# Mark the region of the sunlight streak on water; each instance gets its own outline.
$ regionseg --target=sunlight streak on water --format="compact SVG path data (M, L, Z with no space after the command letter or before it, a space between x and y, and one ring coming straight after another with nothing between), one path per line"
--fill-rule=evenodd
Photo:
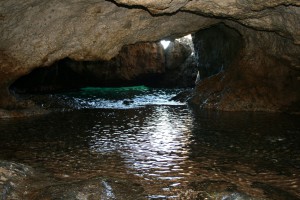
M179 175L177 171L183 171L181 165L187 162L189 150L188 146L190 141L190 133L191 118L187 117L182 118L174 116L174 112L170 112L168 107L160 106L155 109L153 113L146 118L141 125L139 120L133 120L127 127L122 130L115 131L112 127L108 127L105 129L99 124L95 125L91 131L95 134L91 137L90 144L90 149L99 153L108 153L117 151L121 154L128 169L133 173L144 178L151 177L155 177L162 180L177 180L183 178L184 174ZM139 129L139 126L145 127Z

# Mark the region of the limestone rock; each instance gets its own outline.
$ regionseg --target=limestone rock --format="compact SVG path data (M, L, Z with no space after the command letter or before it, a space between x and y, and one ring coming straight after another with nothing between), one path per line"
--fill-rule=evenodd
M152 78L161 74L165 72L165 65L164 51L162 46L158 43L139 43L137 44L124 46L118 55L109 61L87 62L82 62L78 64L78 62L72 62L66 63L71 69L82 76L82 78L86 77L88 83L89 82L98 85L120 85L120 86L140 81L143 82L142 80Z
M286 37L293 39L296 44L300 44L300 8L299 10L300 2L297 0L276 0L266 1L260 0L256 1L246 0L211 0L201 1L195 0L187 1L183 0L177 1L158 1L150 0L152 1L144 0L113 0L117 2L128 5L136 5L145 7L151 12L155 14L169 13L173 13L180 10L197 13L206 16L227 18L235 20L250 27L260 30L264 30L273 31Z
M243 46L234 63L230 65L224 77L209 78L198 87L197 91L204 91L200 99L209 100L205 95L219 94L217 104L209 104L214 108L226 110L282 110L278 108L298 103L299 97L300 34L300 0L273 0L267 1L259 0L255 1L247 0L209 0L205 1L189 0L168 1L124 0L101 1L97 0L30 0L26 1L12 0L0 1L0 108L10 108L18 102L10 95L8 88L14 81L38 67L48 66L55 62L64 58L70 58L74 60L108 60L116 56L123 46L140 42L150 42L157 41L163 38L174 38L206 28L221 22L239 31L241 35ZM245 105L239 107L240 97L253 106ZM226 96L228 90L235 91L241 91L233 95ZM248 86L253 88L260 82L259 89L249 90ZM217 90L209 90L205 87L209 85ZM238 85L238 81L243 79L242 83ZM254 95L256 100L250 99ZM229 88L224 86L232 84Z
M152 0L148 1L142 0L115 0L116 2L120 4L133 6L138 5L143 6L150 10L151 12L155 14L162 13L173 13L179 10L179 9L187 4L189 0L179 0L175 1L165 0L158 1Z
M242 39L240 33L233 29L223 24L219 24L208 29L196 32L193 38L194 42L195 54L200 80L211 76L217 74L222 71L227 69L236 57L240 50L242 45Z
M293 67L294 64L299 65L298 55L300 51L300 47L294 44L291 40L281 37L274 33L251 31L244 27L237 24L230 24L243 35L243 43L241 51L236 55L233 61L225 71L216 75L208 77L200 82L197 86L191 102L205 108L209 108L230 111L244 110L245 111L289 111L292 106L295 112L299 112L300 108L300 81L296 78L300 76L300 71Z
M68 59L62 60L47 68L39 68L35 70L30 74L21 78L12 85L10 88L18 93L39 93L59 91L63 91L76 88L90 86L124 86L140 84L142 85L162 87L182 87L193 86L195 77L196 67L194 56L191 56L191 47L176 41L170 43L169 47L165 50L159 42L155 43L140 43L124 46L116 57L108 61L98 60L100 61L76 61Z
M158 83L158 86L173 87L194 87L194 81L196 77L197 70L195 57L190 46L184 43L175 40L174 42L170 42L169 46L165 51L165 59L166 63L165 64L166 72L162 78Z
M8 86L21 76L26 74L37 67L47 66L58 60L68 57L75 60L94 60L99 59L108 60L117 55L120 49L125 45L143 41L156 41L164 37L173 36L180 36L198 29L207 27L219 20L212 19L189 13L180 12L175 15L161 16L154 17L146 11L142 9L130 9L119 6L111 2L102 0L68 0L64 1L54 0L32 0L24 2L16 0L0 1L0 71L1 107L6 107L11 101L7 90Z
M21 164L12 162L4 161L1 160L0 163L0 195L1 199L23 199L23 195L25 195L27 191L26 192L26 187L25 182L28 176L32 176L34 172L32 168L28 166Z

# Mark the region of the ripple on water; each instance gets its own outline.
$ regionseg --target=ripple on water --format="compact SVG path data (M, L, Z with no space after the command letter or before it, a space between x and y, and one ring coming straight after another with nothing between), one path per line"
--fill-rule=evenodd
M84 180L96 177L110 177L127 180L131 183L139 183L144 188L146 196L151 199L179 198L184 199L300 199L300 151L299 147L300 139L300 121L298 117L286 116L271 114L224 113L197 111L193 112L185 105L155 105L143 104L143 106L132 107L122 104L121 109L103 109L97 107L99 98L98 94L93 94L96 101L95 105L84 110L87 99L82 96L91 94L85 93L75 97L82 98L79 105L84 105L78 110L62 113L55 113L37 118L6 121L0 121L0 158L25 163L47 173L49 177L64 181ZM99 182L106 192L106 196L111 196L117 193L110 182ZM142 89L142 93L151 96L162 98L167 97L149 93L148 89ZM130 99L138 97L132 92ZM74 94L65 98L75 98ZM138 100L145 103L149 100ZM118 95L123 96L122 91ZM115 103L112 99L108 101ZM275 197L280 194L280 198Z

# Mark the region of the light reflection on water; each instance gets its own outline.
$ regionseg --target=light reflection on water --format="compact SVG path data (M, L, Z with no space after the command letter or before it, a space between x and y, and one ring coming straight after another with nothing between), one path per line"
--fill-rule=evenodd
M71 106L80 109L85 108L89 108L96 109L94 108L117 109L129 109L147 106L148 105L184 105L184 103L177 102L169 99L181 90L179 89L160 89L150 88L143 86L136 86L134 87L108 88L92 88L94 87L83 88L78 92L73 93L69 93L63 96L64 101L70 101Z
M93 133L89 144L92 151L95 151L100 153L119 152L124 161L129 171L145 178L150 177L156 177L160 179L176 180L182 178L180 174L171 172L177 171L182 171L181 165L188 159L191 128L191 124L192 120L189 115L183 117L179 117L173 112L169 112L170 107L158 106L160 107L155 107L151 114L141 121L136 115L126 127L119 127L115 131L116 126L108 127L103 128L102 121L100 121L94 126L90 132Z
M80 93L60 96L77 109L70 112L54 113L46 116L24 119L0 121L0 159L11 160L27 164L47 173L52 178L68 181L88 179L94 177L110 177L129 180L128 182L141 184L145 191L145 198L160 199L172 198L195 199L300 199L300 173L300 121L299 116L295 116L261 113L226 113L199 111L193 111L186 106L172 102L168 105L168 100L177 91L163 90L152 90L143 87L129 91L99 91L85 91ZM117 101L123 101L125 93L127 99L134 100L135 106L122 104L121 109L112 109ZM148 100L138 100L143 94L152 98L152 104L147 104ZM86 105L87 101L91 103L94 97L96 107ZM107 191L116 191L110 186L106 185ZM102 103L109 107L101 108ZM161 98L165 102L160 106ZM83 103L78 105L78 98Z

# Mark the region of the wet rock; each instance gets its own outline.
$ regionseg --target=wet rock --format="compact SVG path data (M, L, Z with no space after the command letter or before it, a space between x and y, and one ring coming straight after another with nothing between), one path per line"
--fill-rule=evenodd
M240 50L242 45L242 39L240 33L233 29L223 24L219 24L208 29L196 32L194 35L193 39L195 51L196 62L200 80L207 78L227 69L233 61Z
M144 199L146 195L142 186L129 180L125 180L112 178L93 178L86 180L68 180L68 178L59 180L49 179L45 174L37 173L33 168L19 163L3 161L0 161L0 198L4 200L13 199L34 199L38 200L47 199L60 199L69 200L74 199L81 200L88 199L92 200L105 199Z
M123 103L125 105L129 105L135 102L132 100L124 100Z
M193 182L189 184L190 189L184 193L180 194L180 198L183 199L212 199L233 200L237 200L241 199L245 200L256 199L260 199L258 198L252 197L248 195L238 191L238 190L237 186L231 183L225 181L209 180L203 180L205 181L197 182Z
M27 191L26 180L27 179L34 174L33 170L31 167L21 164L12 162L4 161L0 161L0 198L4 200L9 199L23 199L24 195L29 191Z
M269 111L269 112L290 110L292 105L299 104L300 100L300 95L299 91L300 83L297 79L300 72L292 67L292 63L300 63L296 56L300 51L300 47L292 43L292 41L273 33L252 31L236 24L231 25L243 35L243 42L242 49L236 53L228 68L217 74L208 77L199 82L190 103L197 105L202 108L207 108L228 111ZM211 53L212 58L215 56Z
M264 183L258 182L254 182L252 185L252 187L261 189L263 190L265 195L270 199L277 200L295 200L299 199L299 198L288 192L281 189Z
M170 15L153 17L149 12L141 8L135 9L131 9L114 4L112 1L79 0L73 1L70 0L61 2L57 0L46 1L34 0L27 2L21 2L17 0L12 0L8 1L1 1L0 6L1 25L0 26L0 95L0 106L2 108L8 104L13 104L9 101L10 95L7 88L20 77L29 73L35 68L48 66L59 60L67 57L75 61L109 60L117 55L123 46L145 41L157 41L164 37L171 35L179 37L189 32L193 32L202 27L206 27L218 20L208 18L190 13L182 12L175 15Z
M148 41L157 41L163 38L175 38L198 30L207 28L222 21L229 26L238 30L243 39L243 47L238 54L238 58L228 69L233 70L223 78L216 77L201 83L197 88L194 102L209 108L234 111L240 110L263 111L281 111L292 108L291 104L298 105L299 97L299 54L300 36L299 32L300 22L300 4L298 0L258 1L241 0L237 1L227 0L190 1L184 0L175 1L117 0L110 1L80 0L73 1L43 0L32 0L24 2L17 0L7 0L0 3L0 99L0 107L5 109L16 103L8 90L9 86L20 77L27 74L37 67L46 67L57 61L67 57L76 61L89 60L108 60L116 56L123 46Z
M36 194L31 196L32 199L41 200L51 199L78 200L84 200L86 199L93 200L104 199L102 200L115 199L144 199L145 194L143 188L137 184L131 183L125 181L109 179L110 180L102 179L91 179L93 180L76 181L71 183L63 184L52 185L41 190Z
M193 93L193 89L187 89L183 91L178 94L170 99L170 100L182 102L187 102Z

